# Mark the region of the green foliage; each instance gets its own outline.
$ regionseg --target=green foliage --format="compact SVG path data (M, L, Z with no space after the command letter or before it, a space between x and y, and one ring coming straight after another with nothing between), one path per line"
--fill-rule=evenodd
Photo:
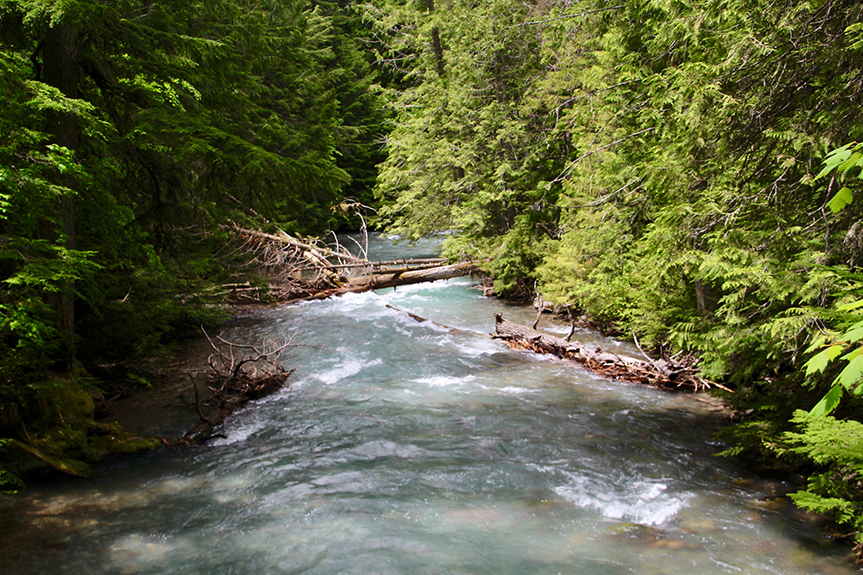
M23 487L23 483L20 478L13 472L8 469L4 466L0 464L0 497L13 494ZM11 439L0 438L0 453L11 443Z
M787 10L765 2L681 4L626 2L612 8L593 2L569 6L517 5L503 0L480 6L455 1L437 5L434 15L400 3L384 2L369 10L386 61L401 62L406 85L389 95L397 115L376 191L386 204L380 221L411 238L443 230L455 230L446 252L452 257L481 257L504 291L537 280L545 299L576 305L595 320L635 331L646 344L701 353L707 376L743 383L781 370L799 356L811 326L822 320L825 297L847 282L842 267L858 256L841 249L842 238L853 220L828 225L818 210L829 201L810 192L811 167L831 140L853 132L859 108L828 106L833 99L860 100L857 59L845 31L861 14L849 1ZM431 36L435 28L442 38L444 74L438 73ZM787 39L818 22L821 30L794 47ZM834 157L849 169L853 153Z
M792 494L791 498L797 505L816 513L829 513L839 522L858 532L856 539L859 543L863 543L863 494L863 426L859 421L842 421L829 416L825 416L813 419L807 412L800 410L791 421L800 428L800 432L785 432L779 452L802 456L818 465L818 470L809 477L806 489Z
M251 226L283 226L295 232L321 232L339 222L330 209L348 194L369 204L385 119L364 39L369 33L348 3L297 1L136 2L3 0L0 4L0 130L5 135L0 145L0 437L21 437L24 423L36 420L45 407L30 386L57 372L66 374L76 358L105 377L108 365L132 379L131 365L159 357L176 340L224 317L202 294L211 283L229 281L240 263L223 250L232 238L219 226L236 220ZM80 420L64 432L81 435ZM59 454L32 447L55 461Z
M829 345L824 349L812 357L805 364L807 377L824 372L830 362L839 357L847 361L842 370L834 379L829 390L815 406L810 410L809 415L814 418L822 417L836 409L846 392L860 395L863 389L859 384L863 371L863 348L857 347L850 352L842 355L848 343L854 343L861 339L860 330L863 325L862 321L841 336L841 343ZM824 347L826 337L819 336L807 351L811 352L820 347Z
M844 179L850 175L859 168L863 168L863 144L854 142L833 150L826 157L823 170L813 179L817 180L835 171L840 180ZM843 186L826 204L835 215L853 201L853 193L847 186ZM857 173L857 179L863 179L863 169Z
M845 392L861 395L863 387L858 384L863 376L863 347L857 343L863 338L863 321L859 321L859 310L863 305L863 300L857 300L837 306L837 312L851 312L854 323L836 339L820 333L806 351L808 353L821 349L806 362L806 376L810 377L824 372L832 361L840 357L847 362L840 373L834 379L829 390L809 413L810 417L818 418L834 411L839 405ZM817 180L835 171L840 180L846 178L857 168L863 165L863 145L855 143L845 145L830 152L824 162L824 168L813 180ZM850 189L844 186L826 204L835 215L852 202L853 197Z
M342 194L351 201L368 206L375 204L373 191L377 174L377 165L385 159L382 144L386 136L389 115L379 82L382 78L380 70L374 66L376 56L367 48L374 40L371 30L363 23L359 7L347 0L333 2L320 2L321 9L326 16L332 19L333 31L330 42L337 66L329 65L328 72L334 84L334 91L338 99L338 117L334 140L336 164L350 176L350 182L342 187ZM356 229L357 222L345 216L344 226Z
M176 2L107 4L93 1L56 3L10 0L0 4L0 91L5 101L0 127L8 136L0 147L0 277L6 286L0 292L7 338L13 348L26 340L50 353L56 328L50 317L53 295L76 285L80 326L99 331L88 333L90 341L113 321L131 328L131 317L145 341L185 323L170 292L194 290L205 275L178 268L195 265L189 247L197 243L190 228L205 229L233 218L267 219L304 232L323 230L333 218L331 207L350 178L337 162L352 155L349 168L368 184L370 164L376 161L369 140L380 137L383 119L372 91L369 64L361 52L359 16L335 6L325 9L304 0L264 3L224 2L190 5ZM77 28L76 98L46 81L44 38L51 28L68 25ZM79 132L75 149L56 144L46 126L52 113L74 118ZM72 229L61 210L74 203ZM333 19L337 17L344 35L335 40ZM16 344L13 334L30 334ZM337 53L350 68L341 68Z
M841 421L829 416L813 420L809 418L806 412L798 411L791 422L803 426L803 433L786 432L784 438L788 444L794 446L789 448L791 452L805 455L819 465L837 465L851 469L857 472L863 471L863 424L856 421Z
M542 71L539 30L524 25L540 13L537 7L498 0L480 5L458 1L436 3L434 13L408 5L381 2L368 10L381 43L382 56L387 62L400 63L405 85L388 93L395 112L395 125L386 142L387 159L381 166L376 192L384 204L377 222L414 239L438 231L457 231L444 248L448 256L489 258L488 270L495 275L498 293L530 294L532 282L529 277L541 258L542 242L556 231L558 185L548 183L561 166L545 156L544 114L525 111L524 105ZM440 37L440 52L435 48L434 37Z

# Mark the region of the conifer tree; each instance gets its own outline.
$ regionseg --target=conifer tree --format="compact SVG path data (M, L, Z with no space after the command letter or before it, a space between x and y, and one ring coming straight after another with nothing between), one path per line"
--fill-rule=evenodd
M502 1L476 6L460 2L436 3L431 29L425 23L425 13L387 3L378 13L387 15L376 20L380 36L393 39L387 46L392 61L404 54L414 58L406 76L411 84L393 96L396 110L395 128L387 139L387 161L383 164L378 183L379 196L390 203L381 214L396 229L415 237L441 230L458 230L461 235L448 242L447 254L500 255L492 262L501 292L524 288L523 276L539 261L523 261L534 256L526 245L549 234L548 225L554 221L554 191L539 185L555 164L540 156L535 146L543 143L541 122L535 114L520 115L522 102L531 89L540 69L537 30L524 24L540 12L534 8Z
M194 253L200 238L218 234L218 224L239 219L307 232L322 231L333 221L331 206L339 201L351 176L338 164L338 151L358 150L360 138L347 133L365 121L363 109L340 118L338 86L359 79L349 96L371 110L369 78L352 41L336 42L332 16L306 0L194 3L79 0L71 2L0 1L0 90L5 105L0 120L5 137L0 153L0 435L19 433L22 414L34 406L31 384L51 370L65 371L72 350L93 369L96 363L122 363L158 348L166 334L201 324L208 312L178 305L175 291L188 290L204 275L220 271L209 254ZM351 169L368 179L373 154L359 155ZM362 128L374 139L377 117ZM350 60L354 70L345 71L341 63Z

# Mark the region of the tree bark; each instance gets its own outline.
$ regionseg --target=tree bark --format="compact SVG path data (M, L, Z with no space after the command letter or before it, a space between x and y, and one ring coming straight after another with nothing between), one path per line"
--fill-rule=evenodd
M443 47L441 41L439 28L435 25L432 29L431 34L433 51L435 58L436 71L439 77L443 76L445 72ZM429 14L432 15L435 10L434 0L426 0Z
M62 20L48 29L43 44L42 80L47 84L58 89L66 98L75 99L79 97L80 73L77 52L77 27L68 20ZM76 249L76 208L74 194L76 183L73 174L54 172L49 177L59 185L70 190L58 200L57 207L59 222L46 224L40 234L44 239L57 240L62 235L66 249ZM79 127L77 117L72 113L49 110L46 114L46 132L50 134L54 143L74 152L79 146ZM74 354L74 292L72 283L68 282L62 288L54 303L59 329L70 352Z

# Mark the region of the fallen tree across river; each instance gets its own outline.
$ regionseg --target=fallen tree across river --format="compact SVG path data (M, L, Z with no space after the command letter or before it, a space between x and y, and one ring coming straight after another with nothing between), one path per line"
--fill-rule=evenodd
M728 388L700 377L698 367L669 359L652 359L643 352L645 360L619 355L596 346L589 346L577 341L572 341L543 333L532 328L506 320L498 312L495 316L496 322L496 338L506 340L510 346L552 355L577 362L589 370L602 376L617 379L669 389L699 391L715 386L730 392Z
M269 294L280 303L308 299L324 299L332 296L434 281L467 275L477 267L472 261L448 264L445 258L431 258L372 261L353 254L340 244L326 245L318 240L300 240L284 232L271 234L234 225L227 227L241 243L240 248L255 255L258 264L271 279ZM230 288L228 294L238 302L257 295L256 289L242 283L239 288Z
M324 299L331 296L347 293L368 291L376 289L393 288L398 286L435 281L443 279L449 279L466 275L477 268L473 262L462 262L457 264L443 265L429 268L403 271L376 273L351 279L342 286L326 290L321 290L317 293L306 296L301 299Z

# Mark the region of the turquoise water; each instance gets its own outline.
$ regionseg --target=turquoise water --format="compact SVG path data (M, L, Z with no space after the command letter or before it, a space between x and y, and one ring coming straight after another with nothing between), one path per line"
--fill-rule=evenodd
M32 488L25 496L2 504L0 540L9 573L367 574L709 574L718 573L777 574L855 573L821 536L820 526L773 494L786 488L780 481L756 476L713 454L721 448L712 437L718 421L710 406L685 396L603 379L564 362L513 350L487 336L494 328L493 312L530 325L534 311L483 298L469 278L279 307L238 317L223 333L227 339L255 342L288 336L300 344L284 360L296 370L291 387L233 416L219 437L200 447L155 453L108 464L95 479ZM379 256L425 255L430 246L389 248ZM581 330L575 336L632 353L628 347ZM551 332L566 333L567 325L544 324ZM406 310L437 322L417 322Z

